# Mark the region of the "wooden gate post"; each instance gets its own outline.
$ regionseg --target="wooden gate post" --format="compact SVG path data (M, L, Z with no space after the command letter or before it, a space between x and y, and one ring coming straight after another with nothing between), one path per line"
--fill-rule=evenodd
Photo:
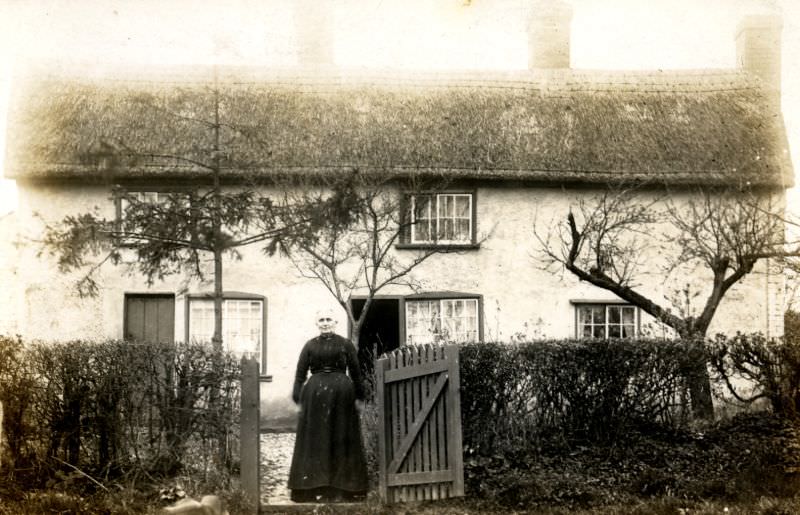
M250 513L258 514L260 502L259 467L260 463L260 432L259 428L260 408L260 394L259 365L256 360L248 357L243 357L241 363L241 401L240 434L241 486L250 504Z
M449 452L452 462L452 467L456 472L453 476L451 495L455 497L464 496L463 453L461 424L460 385L460 372L459 347L450 345L445 348L445 356L448 362L448 372L449 376L448 387L448 423L450 430L448 436Z
M381 499L384 503L388 502L387 465L387 431L391 429L391 421L387 415L387 404L385 396L385 372L389 366L389 359L379 359L376 363L376 398L378 410L378 419L379 443L378 447L379 459L379 494Z

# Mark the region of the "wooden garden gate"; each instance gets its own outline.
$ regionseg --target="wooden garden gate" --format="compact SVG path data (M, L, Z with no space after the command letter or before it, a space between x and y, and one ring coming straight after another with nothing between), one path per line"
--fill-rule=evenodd
M458 346L404 346L378 361L376 371L376 396L379 408L379 439L380 495L384 502L442 499L464 495L463 466L459 387Z

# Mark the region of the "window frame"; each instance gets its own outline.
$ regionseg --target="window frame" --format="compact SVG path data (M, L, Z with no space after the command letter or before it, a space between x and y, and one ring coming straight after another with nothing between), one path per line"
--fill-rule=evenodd
M621 327L628 324L615 324L610 322L609 311L610 308L629 308L633 309L634 319L633 325L634 333L631 337L618 336L613 338L625 339L638 338L641 333L641 309L633 304L620 300L573 300L569 301L574 307L574 329L575 338L581 339L586 338L590 339L605 340L611 339L609 328L616 325ZM581 325L580 312L581 308L588 308L591 307L603 307L604 321L602 325L604 329L604 338L592 336L583 336L583 325ZM592 328L600 324L591 324Z
M184 193L188 194L190 190L187 186L124 186L116 185L113 191L113 197L115 213L115 230L121 232L123 229L124 217L124 204L129 196L139 194L173 195ZM119 236L119 244L123 247L133 247L136 243L135 239L126 238ZM191 208L191 204L187 202L187 208Z
M402 332L400 340L402 346L413 345L409 341L408 312L408 305L410 302L431 301L438 301L440 306L439 308L440 326L443 309L442 301L475 301L476 305L476 341L483 341L483 299L482 295L471 294L467 293L445 293L433 292L429 293L406 296L401 299L401 326L400 328ZM446 343L450 340L442 340Z
M116 222L121 223L124 210L123 203L126 200L125 197L135 194L149 194L147 193L166 195L188 193L189 189L185 187L169 186L120 186L118 185L114 187L113 196L115 207Z
M404 196L405 211L404 222L405 226L402 239L396 248L409 249L449 248L468 249L476 249L480 247L476 240L477 230L477 191L468 189L461 189L457 190L435 191L406 192ZM439 240L440 224L444 218L439 216L440 208L440 198L449 196L454 197L462 196L468 197L470 205L468 210L469 216L469 240ZM431 198L436 201L431 203L431 211L435 211L430 218L434 237L428 240L415 241L415 228L417 224L415 217L417 199L422 197Z
M228 300L237 301L261 301L261 339L260 346L261 360L259 367L260 373L263 378L267 373L267 335L268 305L267 298L262 295L243 292L223 292L223 303ZM191 302L199 300L209 301L213 302L214 298L213 294L209 293L191 294L186 296L185 305L185 338L188 343L191 333ZM224 311L223 313L223 327L224 325Z

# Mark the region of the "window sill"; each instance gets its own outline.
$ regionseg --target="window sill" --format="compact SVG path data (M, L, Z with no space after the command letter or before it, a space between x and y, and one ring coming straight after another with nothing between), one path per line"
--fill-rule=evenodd
M449 251L472 250L476 250L480 249L480 243L456 244L429 244L407 243L403 243L401 244L396 244L396 249L401 250L436 250Z

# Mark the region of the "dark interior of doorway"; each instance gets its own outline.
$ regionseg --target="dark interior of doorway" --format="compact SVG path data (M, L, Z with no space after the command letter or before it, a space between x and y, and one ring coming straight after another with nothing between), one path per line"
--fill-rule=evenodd
M373 299L366 319L361 329L359 337L359 347L358 351L360 364L365 377L372 377L374 370L374 361L382 354L397 349L400 344L400 330L399 299ZM354 314L358 318L365 303L365 299L353 299L352 303Z

